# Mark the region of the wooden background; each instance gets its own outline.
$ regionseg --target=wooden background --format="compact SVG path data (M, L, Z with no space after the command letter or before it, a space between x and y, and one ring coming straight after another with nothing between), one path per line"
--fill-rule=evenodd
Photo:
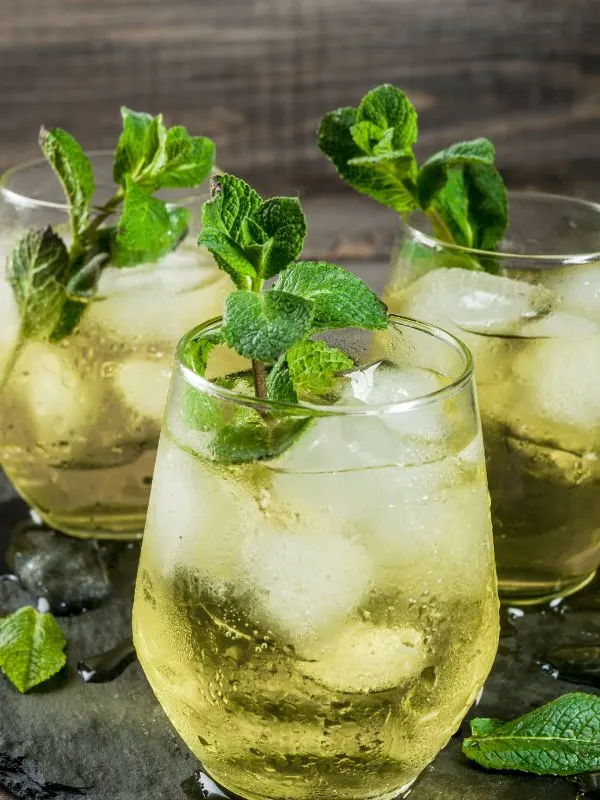
M89 148L112 146L119 127L119 104L166 115L169 120L218 139L220 165L256 181L263 188L321 192L342 190L315 145L315 132L321 113L340 104L355 104L365 90L382 81L396 82L408 91L421 112L421 150L427 153L464 136L487 135L497 143L500 165L512 185L534 185L560 191L578 191L600 198L600 95L600 0L0 0L0 169L37 155L36 137L39 124L63 125Z

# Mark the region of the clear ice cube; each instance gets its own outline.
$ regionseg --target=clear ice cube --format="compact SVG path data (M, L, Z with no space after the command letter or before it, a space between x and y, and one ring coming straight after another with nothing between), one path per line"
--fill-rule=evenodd
M130 359L119 364L115 372L115 383L126 405L135 411L137 415L157 421L162 420L171 373L170 369L163 363L140 359Z

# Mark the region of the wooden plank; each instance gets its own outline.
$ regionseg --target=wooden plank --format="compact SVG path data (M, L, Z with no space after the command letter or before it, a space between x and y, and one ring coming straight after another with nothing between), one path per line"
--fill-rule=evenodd
M528 183L568 191L575 181L592 180L600 171L600 3L589 0L363 0L119 0L2 0L0 7L0 169L37 155L36 134L40 123L65 126L90 147L111 147L118 132L120 103L155 112L218 139L220 165L254 179L265 189L316 191L338 187L332 170L315 148L315 131L321 114L337 105L355 103L366 89L386 79L404 86L421 111L422 151L426 153L460 138L486 134L496 141L500 165L513 185Z

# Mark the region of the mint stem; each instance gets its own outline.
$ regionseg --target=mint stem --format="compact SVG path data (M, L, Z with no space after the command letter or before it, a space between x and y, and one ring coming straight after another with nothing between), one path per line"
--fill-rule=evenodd
M263 362L256 360L252 360L252 370L256 397L262 399L267 399L267 387L265 366Z
M123 200L124 196L122 187L108 200L106 204L98 209L98 214L86 227L79 238L74 241L70 249L69 255L71 263L74 263L84 251L86 245L89 241L96 233L102 224L116 211Z
M437 236L439 238L443 241L450 244L456 244L455 240L450 230L441 216L438 211L431 207L426 212L426 213L433 225Z

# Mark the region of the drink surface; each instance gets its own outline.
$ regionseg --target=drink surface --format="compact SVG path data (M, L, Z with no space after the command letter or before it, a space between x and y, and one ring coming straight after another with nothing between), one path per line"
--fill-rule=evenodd
M497 600L481 436L475 423L469 431L459 427L454 436L441 436L449 409L426 405L412 415L314 418L287 451L270 460L233 466L218 465L197 453L193 437L181 427L177 407L170 409L161 438L133 609L136 650L150 683L171 721L210 774L229 790L248 798L391 798L407 787L447 742L478 693L493 661L498 637ZM439 375L408 366L404 369L358 370L352 378L353 403L377 403L394 392L397 400L440 388ZM181 388L175 382L170 402L176 406Z
M101 276L98 292L74 333L57 344L30 342L25 345L0 398L0 461L18 491L54 527L78 535L110 536L142 534L154 461L175 346L182 334L191 326L218 313L232 284L216 267L210 255L189 241L159 263L128 269L107 268ZM0 281L0 372L7 362L18 334L18 315L9 283Z
M600 384L597 377L600 354L600 266L593 264L504 277L457 268L432 270L410 282L411 264L399 264L400 286L390 289L386 299L392 311L439 324L465 341L472 351L485 440L495 542L501 594L523 600L570 592L587 580L600 563Z

